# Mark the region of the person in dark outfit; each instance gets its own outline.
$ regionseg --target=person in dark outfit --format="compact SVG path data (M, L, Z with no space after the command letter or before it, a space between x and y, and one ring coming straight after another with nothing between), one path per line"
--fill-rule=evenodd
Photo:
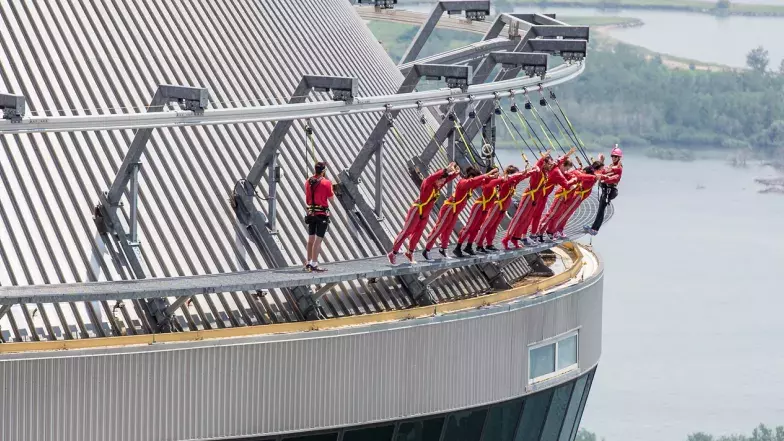
M334 200L333 183L325 177L327 164L319 161L315 166L315 174L305 181L305 196L307 207L307 213L305 220L308 227L307 261L304 270L321 272L326 270L318 266L317 260L321 250L321 246L329 226L330 220L329 203Z
M617 186L621 179L623 171L623 165L621 161L623 156L623 152L616 144L611 153L612 164L604 169L604 177L600 183L601 193L599 201L599 206L595 220L591 226L584 226L584 231L589 234L596 235L601 227L604 220L606 208L612 200L616 198L618 194Z

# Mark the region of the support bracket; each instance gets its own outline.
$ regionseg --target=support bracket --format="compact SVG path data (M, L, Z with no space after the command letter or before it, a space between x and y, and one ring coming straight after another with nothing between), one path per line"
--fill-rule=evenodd
M412 61L416 59L444 13L451 15L465 11L466 18L470 20L483 21L486 16L490 14L490 0L442 0L437 2L426 21L422 26L403 56L399 64L404 64Z
M238 182L233 190L232 200L238 220L245 228L252 241L258 246L268 265L272 268L286 267L288 263L281 250L281 246L275 238L277 184L280 179L280 169L276 165L279 148L294 121L277 121L269 137L262 148L246 178ZM358 79L351 77L304 75L287 103L292 104L305 102L311 91L324 92L332 92L332 100L350 102L357 96ZM296 287L289 290L303 316L309 320L318 319L318 307L307 287ZM269 218L258 208L256 191L265 173L267 173L269 182L269 203L268 208Z
M389 9L393 9L397 3L397 0L357 0L357 3L360 4L364 3L373 4L377 10Z
M142 263L138 236L137 219L138 213L137 204L139 187L138 178L141 165L141 158L152 135L153 128L136 130L132 142L108 191L99 195L99 202L95 210L95 221L100 233L111 233L118 242L131 271L136 279L146 279L146 272ZM178 103L182 109L198 113L203 111L209 103L209 91L203 88L173 85L159 85L148 107L148 112L160 112L171 103ZM161 299L152 299L146 305L151 317L157 323L158 327L164 329L169 326L169 317L165 313L165 301ZM128 198L130 203L130 218L127 232L118 212L121 205L120 199L130 183Z
M24 96L11 94L0 94L0 111L2 111L2 119L9 120L12 122L20 122L24 116L26 108L26 100Z

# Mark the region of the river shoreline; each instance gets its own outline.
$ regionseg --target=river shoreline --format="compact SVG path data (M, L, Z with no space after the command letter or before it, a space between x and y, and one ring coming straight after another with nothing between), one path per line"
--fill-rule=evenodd
M705 7L688 4L639 3L604 1L592 2L594 1L567 0L529 1L523 0L510 3L515 6L529 4L541 7L586 8L590 8L608 11L623 10L621 9L673 12L685 12L698 13L719 16L773 17L784 17L784 7L772 5L745 4L735 5L726 9L712 7L711 3L705 2Z

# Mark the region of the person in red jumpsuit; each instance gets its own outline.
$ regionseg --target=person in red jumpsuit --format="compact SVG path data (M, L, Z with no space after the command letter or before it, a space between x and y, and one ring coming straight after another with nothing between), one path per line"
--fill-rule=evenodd
M497 198L494 202L479 231L477 243L478 245L477 251L482 252L492 252L497 250L493 244L498 229L512 202L512 196L515 194L517 186L524 180L536 173L540 171L536 166L517 173L506 175L498 185Z
M453 254L456 257L460 258L467 254L471 256L475 255L473 248L473 243L477 237L487 215L498 197L498 185L503 181L503 177L498 177L485 183L482 187L482 194L480 198L476 200L469 214L468 220L465 225L460 231L458 235L458 242ZM520 170L515 166L511 165L506 167L503 176L507 176L518 172ZM465 243L465 248L462 247Z
M413 257L413 253L428 222L431 210L439 195L441 190L446 183L456 178L459 174L459 168L456 163L452 162L444 169L438 170L423 180L420 189L420 194L417 200L412 204L407 213L403 229L395 239L391 252L387 255L390 263L395 264L397 255L405 240L409 238L409 247L405 255L412 264L416 263Z
M524 193L517 210L511 221L506 234L502 241L504 248L508 249L510 241L517 249L520 239L524 237L535 219L537 223L547 202L547 198L554 187L549 180L551 173L556 180L559 174L552 171L559 170L561 179L563 177L561 166L567 161L569 156L577 150L573 149L555 162L547 154L536 163L540 169L540 173L532 175L529 180L529 187ZM523 243L529 246L533 243L526 238Z
M480 187L498 176L498 171L495 167L488 173L481 175L479 170L473 166L469 166L465 172L465 177L458 182L455 188L453 195L448 198L440 209L436 223L434 227L427 238L425 249L422 254L426 260L430 260L429 254L439 237L442 245L438 252L443 256L447 257L446 251L448 246L451 235L460 214L467 204L470 197L475 189Z
M604 173L605 177L602 181L600 185L602 191L599 200L599 206L594 223L590 226L584 226L584 231L589 234L596 235L601 227L604 220L605 212L607 206L611 201L617 197L618 193L617 187L621 179L623 171L623 166L622 161L623 153L616 143L611 153L612 164L604 169Z
M577 178L576 188L570 191L562 203L558 212L548 214L542 222L542 228L552 239L556 240L565 238L563 232L566 225L581 203L589 197L596 182L603 176L599 173L603 167L603 163L599 161L595 162L582 170L575 170L571 172L572 177Z
M543 235L548 234L549 238L553 238L547 227L553 227L557 224L559 220L573 200L575 192L578 189L574 186L566 187L559 186L554 192L554 197L546 213L542 219L539 226L536 227L536 234ZM566 180L573 180L577 177L577 183L579 184L578 174L580 173L580 169L568 170L565 174Z

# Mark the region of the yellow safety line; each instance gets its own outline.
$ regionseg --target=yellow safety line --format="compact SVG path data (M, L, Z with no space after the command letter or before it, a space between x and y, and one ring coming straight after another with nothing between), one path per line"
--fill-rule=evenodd
M332 329L360 325L427 317L501 303L542 292L567 282L577 276L585 264L580 248L569 243L559 245L573 255L573 265L566 271L534 283L488 295L431 306L363 315L350 316L323 320L274 324L220 329L181 332L67 340L9 343L0 344L0 353L14 353L40 351L69 350L109 347L123 347L161 343L190 342L223 338L242 337Z

